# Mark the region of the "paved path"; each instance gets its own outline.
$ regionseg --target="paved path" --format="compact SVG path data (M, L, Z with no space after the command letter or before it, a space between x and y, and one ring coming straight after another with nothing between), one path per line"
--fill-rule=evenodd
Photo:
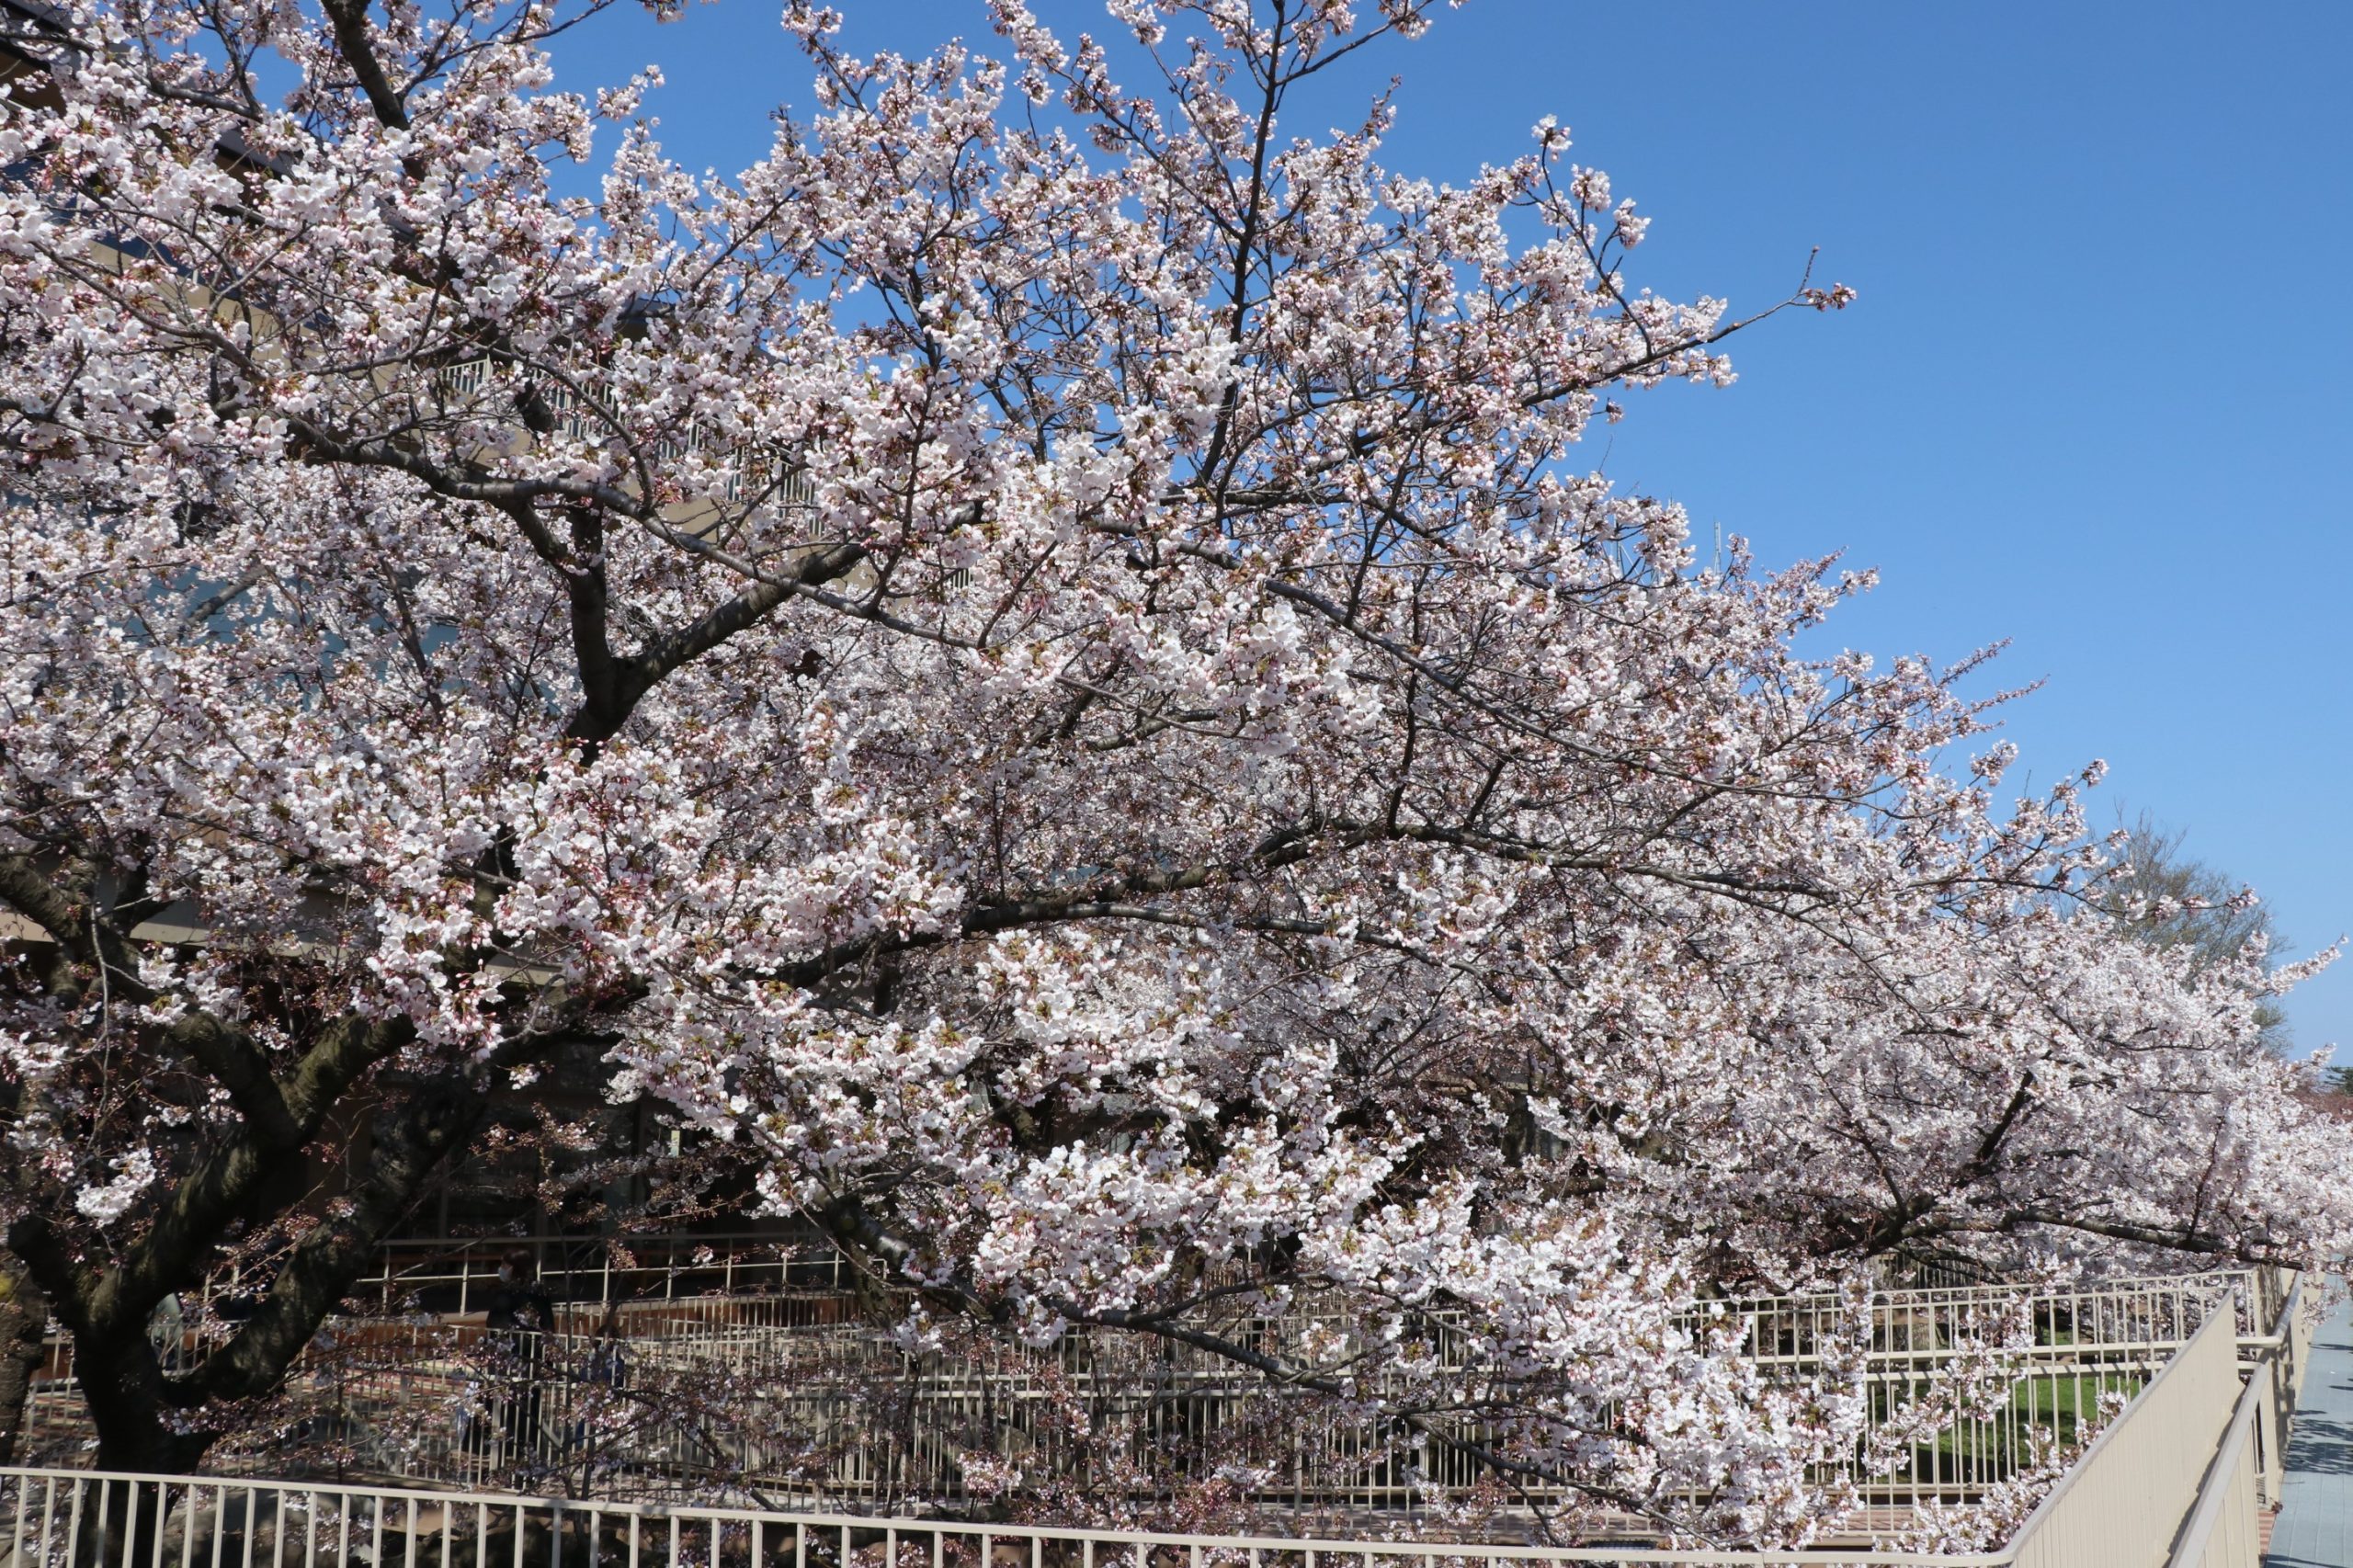
M2285 1456L2286 1476L2281 1507L2265 1562L2266 1568L2353 1568L2353 1307L2340 1302L2322 1324L2316 1335Z

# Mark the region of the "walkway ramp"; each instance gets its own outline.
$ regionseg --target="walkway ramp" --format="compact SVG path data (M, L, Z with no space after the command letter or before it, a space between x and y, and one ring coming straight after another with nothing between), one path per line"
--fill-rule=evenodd
M2281 1505L2265 1562L2266 1568L2353 1568L2353 1303L2338 1302L2316 1333L2285 1453Z

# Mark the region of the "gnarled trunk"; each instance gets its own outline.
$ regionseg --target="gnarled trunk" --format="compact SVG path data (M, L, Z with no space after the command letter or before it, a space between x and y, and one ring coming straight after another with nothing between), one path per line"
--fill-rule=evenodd
M28 1424L33 1386L48 1358L49 1300L35 1282L20 1269L0 1263L0 1464L19 1464L28 1457Z

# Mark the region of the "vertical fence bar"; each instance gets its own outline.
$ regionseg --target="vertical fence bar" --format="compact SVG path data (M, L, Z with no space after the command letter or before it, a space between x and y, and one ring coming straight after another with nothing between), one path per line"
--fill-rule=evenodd
M131 1568L131 1546L135 1531L136 1493L126 1491L124 1504L125 1522L121 1531L122 1538L121 1561L122 1568ZM102 1546L108 1538L114 1484L110 1479L97 1483L99 1507L97 1524L98 1541Z

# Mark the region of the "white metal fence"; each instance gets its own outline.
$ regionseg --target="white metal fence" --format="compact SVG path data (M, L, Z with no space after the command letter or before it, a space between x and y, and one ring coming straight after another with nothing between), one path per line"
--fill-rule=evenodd
M2261 1526L2266 1502L2259 1475L2258 1416L2264 1403L2264 1380L2260 1372L2245 1385L2168 1561L2178 1568L2253 1568L2260 1557Z
M1947 1553L1886 1549L1847 1540L1802 1548L1738 1549L1634 1543L1537 1546L1443 1540L1212 1535L635 1503L248 1479L131 1476L36 1470L0 1470L0 1532L8 1542L7 1568L1538 1568L1544 1564L1768 1568L2254 1568L2252 1489L2256 1381L2237 1399L2235 1324L2216 1313L2002 1546ZM2219 1402L2227 1411L2218 1442L2210 1419Z
M2102 1562L2154 1564L2166 1561L2170 1543L2195 1502L2241 1388L2234 1325L2219 1315L2190 1340L2116 1422L2103 1431L2026 1522L2016 1540L2018 1568L2078 1568Z
M732 1323L715 1307L631 1318L637 1334L497 1335L472 1324L347 1320L317 1349L291 1397L292 1413L269 1447L222 1453L222 1464L269 1474L358 1475L585 1497L742 1494L875 1515L920 1506L979 1507L1012 1468L1118 1504L1151 1506L1192 1455L1227 1460L1254 1442L1278 1450L1252 1500L1290 1521L1382 1518L1382 1528L1426 1528L1427 1498L1477 1479L1392 1449L1361 1425L1174 1353L1140 1357L1133 1342L1074 1339L1051 1352L993 1359L905 1356L868 1328ZM1972 1506L2013 1480L2044 1442L2069 1449L2109 1401L2133 1403L2048 1500L2010 1559L2028 1568L2073 1568L2084 1545L2130 1528L2174 1530L2204 1484L2203 1562L2223 1568L2260 1501L2278 1496L2277 1457L2309 1332L2292 1284L2247 1273L2122 1282L2094 1290L2009 1293L1985 1288L1882 1293L1868 1309L1866 1376L1875 1416L1897 1410L1997 1308L2024 1318L2034 1343L2018 1352L2007 1399L1949 1424L1896 1470L1854 1479L1869 1509L1858 1527L1885 1543L1928 1506ZM1766 1364L1799 1377L1825 1345L1855 1332L1829 1301L1734 1302L1745 1345ZM974 1458L1002 1461L989 1487L967 1484ZM193 1520L231 1495L182 1500ZM62 1404L72 1391L51 1384L44 1403ZM2240 1355L2254 1360L2242 1395Z
M620 1321L634 1332L530 1335L442 1322L345 1320L315 1349L297 1393L314 1414L301 1436L337 1470L486 1486L617 1492L720 1476L794 1495L875 1508L994 1494L1005 1469L1080 1488L1153 1489L1246 1460L1261 1473L1255 1496L1290 1508L1405 1510L1481 1479L1476 1460L1445 1449L1412 1452L1349 1414L1260 1381L1199 1349L1131 1336L1073 1335L1045 1352L983 1343L950 1354L906 1355L888 1335L857 1324L749 1324L654 1304ZM1891 1293L1867 1307L1865 1383L1871 1418L1887 1423L1921 1398L1972 1338L2028 1324L2032 1343L2013 1352L2006 1396L1953 1419L1893 1470L1846 1469L1867 1502L1892 1506L1968 1500L2015 1474L2045 1437L2066 1446L2112 1401L2136 1391L2248 1281L2223 1275L2122 1285L2108 1291ZM1857 1337L1852 1303L1738 1303L1738 1337L1778 1376L1808 1378L1830 1337ZM1245 1324L1235 1330L1261 1345L1286 1343L1323 1319ZM997 1472L972 1478L976 1456Z
M2018 1568L2260 1568L2260 1524L2265 1508L2279 1501L2276 1456L2266 1483L2265 1434L2268 1416L2294 1409L2314 1321L2302 1278L2274 1275L2244 1299L2259 1333L2239 1335L2221 1313L2205 1324L2075 1462L2026 1518L1997 1560Z
M1830 1548L1755 1551L1621 1545L1561 1547L1368 1540L1202 1535L629 1503L585 1503L542 1497L239 1479L140 1476L0 1470L0 1529L10 1542L10 1568L1508 1568L1511 1564L1774 1564L1785 1568L1994 1567L2018 1562L2012 1552L1943 1554ZM2110 1560L2096 1557L2070 1568L2103 1568Z

